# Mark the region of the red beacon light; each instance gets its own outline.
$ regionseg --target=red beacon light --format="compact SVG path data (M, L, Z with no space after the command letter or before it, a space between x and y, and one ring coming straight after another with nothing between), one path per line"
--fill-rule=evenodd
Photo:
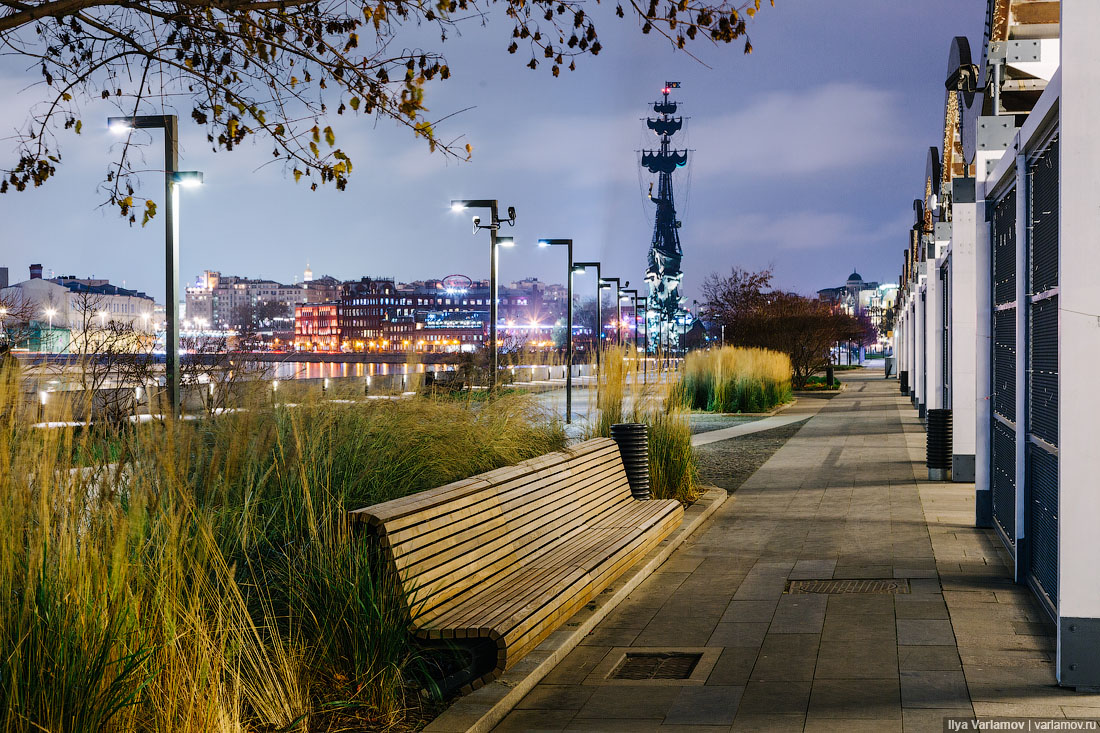
M667 95L668 94L670 93L670 88L666 86L662 89L662 93Z

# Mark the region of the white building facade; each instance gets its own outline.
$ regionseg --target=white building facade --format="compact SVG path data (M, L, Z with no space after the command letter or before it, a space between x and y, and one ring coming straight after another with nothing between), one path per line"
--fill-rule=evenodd
M1100 356L1100 246L1096 246L1100 223L1100 48L1093 39L1100 24L1100 4L1094 0L1050 2L988 0L986 29L980 52L972 54L966 38L956 38L949 54L943 147L932 149L905 254L894 338L902 386L923 418L928 410L949 410L953 427L951 479L974 484L976 525L991 528L1011 557L1015 580L1030 587L1057 627L1057 672L1060 685L1079 688L1100 687L1100 458L1094 425L1100 410L1100 392L1095 375Z

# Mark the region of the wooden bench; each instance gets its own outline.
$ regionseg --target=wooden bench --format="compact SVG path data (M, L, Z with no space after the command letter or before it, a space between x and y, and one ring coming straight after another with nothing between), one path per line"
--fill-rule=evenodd
M475 687L511 667L680 525L684 512L678 501L632 499L616 442L601 438L431 490L351 512L352 521L368 522L380 538L402 585L412 633L421 640L490 640L495 643L496 665L471 686Z

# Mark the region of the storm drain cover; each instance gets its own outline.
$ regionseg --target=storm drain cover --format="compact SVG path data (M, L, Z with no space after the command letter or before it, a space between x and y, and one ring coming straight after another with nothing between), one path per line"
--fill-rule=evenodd
M628 653L611 674L610 679L635 680L650 680L665 679L669 680L688 679L703 655L696 653Z
M792 580L788 582L787 592L793 594L905 594L910 593L909 581L905 579L830 579L828 580Z

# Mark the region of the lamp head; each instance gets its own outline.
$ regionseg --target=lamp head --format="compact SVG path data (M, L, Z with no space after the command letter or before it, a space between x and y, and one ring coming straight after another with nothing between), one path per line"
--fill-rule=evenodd
M124 134L134 129L133 120L127 117L108 117L108 127L114 134Z
M496 241L498 246L505 247L510 247L514 246L514 237L498 237Z
M550 244L547 240L541 239L537 241L537 243L538 247L543 248L550 246Z
M466 209L465 202L456 200L452 200L451 205L451 211L456 213L460 213Z
M203 181L203 173L199 171L177 171L172 173L171 178L172 182L183 187L192 188L202 185Z

